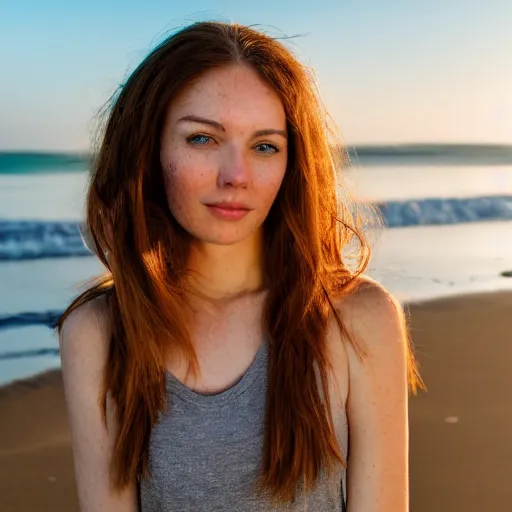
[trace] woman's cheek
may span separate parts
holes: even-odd
[[[202,179],[203,173],[195,169],[184,166],[170,165],[166,173],[165,185],[168,204],[172,214],[181,225],[186,228],[195,222],[200,212],[201,195],[203,187]]]
[[[278,170],[274,169],[263,177],[260,182],[260,197],[264,198],[264,204],[265,208],[269,209],[273,203],[278,193],[281,186],[283,180],[284,174],[280,169]]]

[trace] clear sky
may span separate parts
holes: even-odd
[[[455,142],[485,142],[512,143],[512,0],[310,0],[197,0],[193,1],[163,0],[18,0],[14,2],[0,2],[0,149],[84,150],[89,148],[90,135],[96,126],[94,115],[111,94],[152,48],[174,29],[194,21],[213,19],[259,25],[274,35],[301,35],[289,43],[299,56],[315,69],[323,98],[347,143]]]

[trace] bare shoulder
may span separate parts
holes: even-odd
[[[355,342],[359,344],[363,350],[372,353],[390,349],[394,346],[401,353],[401,345],[406,345],[406,318],[400,302],[381,284],[367,276],[359,277],[358,286],[349,294],[339,299],[336,303],[336,307],[348,332],[349,336],[353,337]]]
[[[109,319],[108,306],[106,297],[98,297],[87,302],[81,305],[71,312],[63,323],[59,333],[59,341],[61,353],[61,357],[74,351],[86,352],[91,350],[103,352],[108,347],[109,327],[110,324]]]
[[[105,297],[100,297],[91,300],[77,307],[65,318],[59,333],[59,342],[62,373],[65,393],[67,398],[70,412],[74,411],[74,405],[88,401],[93,404],[94,409],[99,396],[107,357],[110,337],[109,332],[108,305]]]
[[[366,276],[359,280],[358,287],[338,302],[339,313],[347,332],[354,344],[345,342],[348,360],[349,388],[347,403],[347,416],[350,427],[349,432],[350,459],[348,464],[347,489],[350,510],[381,511],[407,511],[408,487],[407,363],[408,345],[404,312],[398,300],[380,284]]]
[[[359,278],[356,287],[347,294],[333,299],[333,305],[342,323],[343,333],[338,330],[334,317],[329,321],[327,333],[332,361],[335,369],[336,382],[342,402],[346,405],[352,381],[352,388],[359,379],[379,375],[391,368],[401,365],[407,348],[405,336],[403,311],[397,299],[378,282],[368,277],[364,276]]]
[[[110,484],[110,464],[118,429],[113,408],[109,406],[105,412],[102,407],[102,385],[107,358],[110,336],[109,310],[107,300],[103,297],[92,299],[73,310],[63,322],[60,332],[59,341],[61,349],[62,373],[71,436],[77,488],[81,511],[98,511],[134,512],[138,510],[136,486],[134,481],[122,492],[114,492]]]

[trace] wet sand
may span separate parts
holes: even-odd
[[[411,512],[493,511],[506,510],[512,502],[512,487],[509,483],[512,467],[512,410],[510,396],[512,385],[512,292],[496,292],[428,301],[407,306],[413,340],[428,391],[410,399],[410,460]],[[1,512],[78,511],[71,451],[60,371],[55,371],[0,388],[0,508]]]

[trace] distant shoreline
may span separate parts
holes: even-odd
[[[442,143],[438,144],[430,143],[406,143],[402,144],[365,144],[341,147],[352,166],[360,164],[366,166],[415,164],[430,165],[512,165],[512,145],[498,144]],[[92,153],[85,151],[77,151],[9,150],[2,150],[0,154],[0,174],[28,174],[45,172],[49,170],[59,170],[69,172],[85,170],[91,163]]]
[[[348,145],[343,147],[356,152],[365,154],[376,153],[389,153],[432,154],[441,151],[463,151],[467,150],[476,151],[500,151],[512,152],[512,144],[492,143],[425,143],[420,142],[416,143],[380,143]],[[30,149],[1,149],[0,155],[19,155],[50,156],[68,157],[87,160],[91,154],[89,150],[52,150]]]

